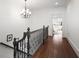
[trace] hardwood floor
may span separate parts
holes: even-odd
[[[49,40],[45,41],[44,45],[41,46],[38,50],[33,56],[33,58],[77,58],[77,56],[68,42],[67,39],[62,39],[62,36],[58,35],[54,35],[53,39],[52,37],[48,37],[48,39]]]

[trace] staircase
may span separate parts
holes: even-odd
[[[44,42],[48,37],[48,25],[47,27],[43,26],[43,28],[30,32],[30,28],[27,29],[27,32],[24,32],[23,35],[22,39],[17,40],[17,38],[14,38],[13,46],[15,47],[12,47],[8,45],[7,45],[4,43],[0,43],[0,58],[31,58],[33,55],[39,48]]]
[[[9,47],[2,44],[0,44],[0,58],[13,58],[13,49]]]

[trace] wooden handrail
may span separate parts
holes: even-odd
[[[23,38],[16,42],[20,42],[26,39],[27,33],[28,32],[24,32],[23,34]]]
[[[42,28],[40,29],[35,30],[31,32],[30,33],[30,34],[34,33],[42,29],[44,28]]]
[[[14,47],[14,58],[16,58],[16,55],[18,55],[18,59],[19,57],[19,53],[20,54],[18,51],[22,52],[22,54],[23,52],[22,57],[25,58],[25,54],[27,55],[27,59],[28,58],[31,56],[29,52],[30,52],[30,40],[29,40],[32,33],[39,32],[37,31],[43,30],[43,39],[42,39],[44,43],[45,39],[49,38],[48,37],[48,25],[47,27],[43,26],[43,28],[30,32],[30,28],[28,26],[27,31],[28,32],[24,32],[23,35],[22,39],[21,39],[17,41],[16,42],[16,38],[14,38],[14,43],[13,41]],[[27,54],[25,51],[26,46],[25,48],[26,45],[27,43]],[[25,40],[27,36],[27,42],[25,45],[25,41]],[[17,54],[17,53],[18,53],[18,54]]]

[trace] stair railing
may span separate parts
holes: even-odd
[[[30,28],[29,27],[27,28],[27,32],[25,32],[23,33],[23,38],[19,40],[17,40],[17,38],[14,38],[13,46],[14,45],[14,58],[29,58],[29,57],[32,57],[32,56],[35,53],[35,51],[37,51],[38,48],[39,48],[40,45],[38,45],[44,43],[45,40],[48,38],[48,27],[43,26],[43,28],[35,31],[30,32]],[[33,45],[35,45],[34,47]],[[34,35],[35,35],[35,36]],[[37,41],[36,41],[37,40]],[[32,51],[32,52],[31,51]],[[34,51],[34,52],[33,51]],[[33,52],[33,53],[32,53]]]

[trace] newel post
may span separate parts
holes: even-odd
[[[47,26],[47,40],[48,38],[48,30],[49,26]]]
[[[43,25],[43,43],[44,45],[45,33],[45,25]]]
[[[30,52],[29,54],[30,49],[30,45],[29,41],[30,37],[30,28],[28,26],[27,31],[27,58],[29,58]]]
[[[14,58],[16,58],[17,49],[17,45],[16,38],[14,38],[14,43],[13,41],[14,49]]]

